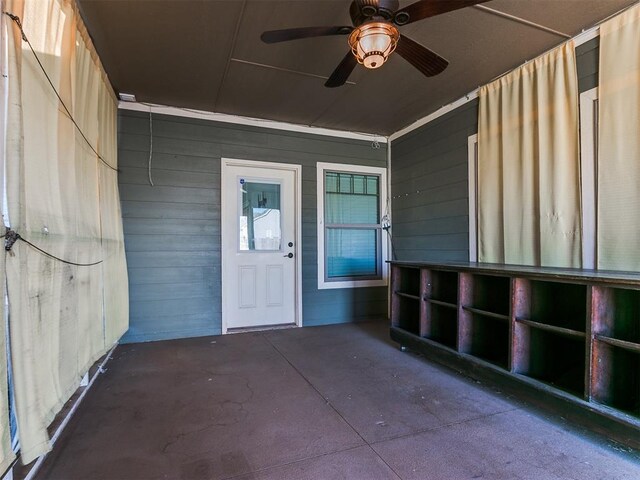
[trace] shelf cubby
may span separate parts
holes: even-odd
[[[640,418],[640,351],[628,350],[596,339],[594,347],[595,352],[594,375],[592,382],[592,400],[601,403]]]
[[[516,354],[519,358],[515,372],[540,381],[570,393],[578,397],[582,397],[584,393],[585,363],[585,335],[566,335],[551,328],[545,328],[548,324],[537,324],[518,322],[517,328],[526,330],[519,335],[521,340],[520,351]]]
[[[398,267],[394,267],[393,273],[397,278],[394,279],[394,293],[403,294],[420,298],[421,291],[420,288],[420,269],[416,268]]]
[[[592,297],[592,309],[594,314],[592,331],[596,335],[610,338],[633,344],[640,345],[640,291],[636,290],[608,287],[594,286]]]
[[[457,306],[458,296],[458,276],[457,272],[431,270],[429,277],[430,282],[429,289],[428,298],[437,302],[441,302],[440,305],[448,304]]]
[[[526,317],[519,317],[540,324],[544,324],[575,332],[585,332],[587,323],[587,285],[545,281],[530,281],[530,310]]]
[[[391,271],[392,281],[392,294],[391,298],[392,320],[393,325],[405,331],[415,335],[419,335],[421,330],[420,323],[422,301],[420,283],[420,269],[418,268],[393,266]]]
[[[506,369],[508,369],[509,348],[509,326],[508,322],[502,318],[483,314],[477,314],[473,313],[468,320],[469,336],[465,344],[465,348],[463,352],[482,359]]]
[[[512,368],[514,372],[533,378],[582,398],[585,393],[586,362],[587,285],[535,280],[516,279],[514,296],[519,299],[514,306],[512,352],[513,361]]]
[[[464,294],[464,300],[461,305],[474,309],[474,313],[479,314],[485,313],[501,315],[507,320],[510,312],[510,277],[482,275],[472,275],[464,285],[467,290]]]
[[[420,335],[420,301],[395,294],[396,298],[394,302],[394,307],[396,310],[396,321],[393,325],[415,335]]]
[[[458,315],[459,319],[458,334],[458,351],[464,353],[472,355],[505,368],[509,368],[509,340],[510,278],[506,277],[460,273],[460,297]]]
[[[457,308],[452,308],[447,304],[436,302],[427,302],[427,326],[422,335],[424,337],[454,349],[456,348],[457,330]]]
[[[590,388],[590,397],[595,401],[640,417],[640,290],[595,286],[592,295],[592,333],[593,337]]]
[[[422,272],[422,281],[424,296],[421,336],[451,348],[456,349],[457,324],[458,273],[454,272],[425,269]]]

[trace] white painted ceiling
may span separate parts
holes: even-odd
[[[90,33],[116,91],[136,94],[138,101],[343,130],[388,135],[460,97],[514,67],[577,34],[636,1],[632,0],[497,0],[420,21],[401,28],[401,32],[435,51],[451,62],[442,75],[426,78],[396,54],[382,67],[372,72],[359,65],[345,86],[332,90],[322,85],[348,50],[347,36],[322,37],[269,45],[260,42],[260,34],[266,30],[307,26],[350,25],[348,0],[78,0]],[[402,6],[414,3],[401,0]]]

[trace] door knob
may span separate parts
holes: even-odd
[[[293,258],[294,256],[294,254],[290,252],[291,253],[289,253],[285,255],[284,256],[284,257]]]

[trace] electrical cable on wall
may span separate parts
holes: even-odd
[[[20,18],[17,16],[8,12],[2,12],[6,15],[17,25],[20,31],[23,41],[27,43],[40,68],[57,97],[69,118],[87,144],[102,163],[111,169],[117,172],[118,169],[109,164],[97,151],[83,132],[58,92],[52,81],[25,33]]]
[[[22,241],[41,253],[51,258],[61,262],[65,264],[76,266],[82,266],[86,267],[100,264],[104,261],[102,260],[90,263],[78,263],[65,260],[50,253],[42,249],[24,238],[19,234],[13,230],[12,230],[7,227],[6,233],[0,237],[1,238],[5,238],[5,251],[11,251],[12,247],[18,240]]]
[[[152,179],[152,171],[151,173],[152,166],[153,144],[153,134],[152,115],[151,108],[149,111],[149,127],[150,143],[149,148],[148,171],[148,180],[150,185],[154,187],[154,183]]]

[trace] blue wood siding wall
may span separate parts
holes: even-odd
[[[468,261],[468,184],[467,147],[468,137],[477,132],[478,101],[474,100],[391,143],[391,180],[393,236],[397,258],[402,260],[449,261]]]
[[[468,137],[477,132],[478,101],[474,100],[391,142],[391,185],[394,246],[398,260],[452,261],[469,261],[468,234],[469,230],[468,189]],[[599,37],[575,48],[580,93],[598,85],[598,71]]]
[[[327,162],[386,167],[386,148],[373,149],[370,142],[154,114],[152,176],[155,186],[149,185],[147,168],[150,142],[148,113],[124,111],[119,112],[119,180],[130,288],[130,328],[123,341],[132,342],[217,334],[221,332],[221,223],[220,207],[221,157],[298,164],[302,165],[302,206],[303,318],[304,326],[346,322],[372,318],[387,317],[386,287],[331,290],[317,290],[316,162]]]

